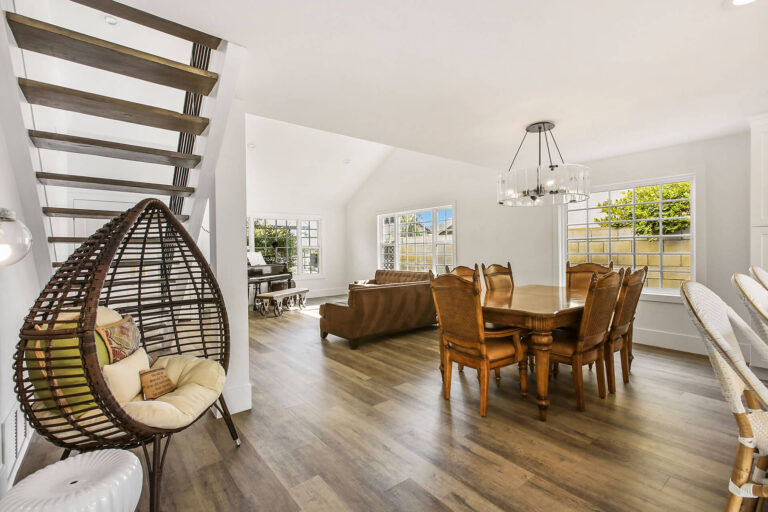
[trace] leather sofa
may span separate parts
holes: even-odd
[[[329,333],[349,340],[351,349],[356,349],[361,338],[394,333],[436,324],[436,313],[429,282],[433,276],[432,272],[418,272],[387,270],[377,270],[373,280],[361,281],[349,285],[348,303],[326,303],[320,306],[320,323],[321,337],[325,338]]]

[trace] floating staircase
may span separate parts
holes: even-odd
[[[20,91],[27,103],[127,123],[137,127],[149,127],[178,133],[177,151],[153,147],[45,131],[32,126],[28,134],[33,145],[40,149],[97,156],[173,167],[173,177],[168,184],[162,180],[134,181],[131,176],[119,175],[121,166],[103,165],[103,175],[96,176],[73,174],[56,169],[41,168],[35,175],[41,186],[106,191],[113,195],[125,193],[167,197],[169,205],[180,221],[185,222],[190,216],[184,214],[184,199],[197,200],[195,188],[188,186],[190,171],[199,167],[203,156],[194,153],[196,136],[205,136],[210,120],[200,115],[203,99],[213,91],[220,76],[207,69],[211,54],[220,46],[221,39],[112,0],[70,0],[75,4],[86,6],[192,43],[190,64],[175,61],[12,12],[6,12],[6,20],[18,47],[23,50],[37,53],[184,91],[186,96],[178,111],[93,93],[37,80],[32,75],[17,78]],[[109,219],[123,212],[109,209],[89,209],[48,205],[41,207],[44,218],[85,219]],[[74,224],[64,233],[54,233],[56,224],[51,220],[48,241],[53,250],[51,261],[64,260],[74,248],[88,239],[74,232]],[[68,254],[62,254],[60,248],[69,244]],[[59,267],[65,264],[60,261],[52,266]]]

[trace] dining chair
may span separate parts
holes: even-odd
[[[443,274],[431,280],[431,287],[440,326],[439,331],[443,379],[443,391],[445,399],[450,399],[452,365],[454,361],[477,370],[480,384],[480,415],[486,417],[490,369],[498,371],[501,367],[517,363],[519,368],[521,390],[523,397],[527,396],[527,380],[526,347],[522,340],[518,329],[508,329],[503,336],[496,332],[490,337],[485,331],[480,298],[481,288],[479,278],[479,272],[475,272],[471,281],[462,278],[454,274]]]
[[[764,288],[768,289],[768,271],[767,271],[761,267],[757,266],[751,266],[749,269],[751,273],[754,277]]]
[[[726,512],[737,512],[745,499],[768,498],[768,486],[765,479],[765,469],[768,465],[768,411],[764,410],[768,403],[768,390],[746,363],[740,345],[748,346],[762,357],[768,358],[768,347],[739,315],[718,296],[702,284],[687,280],[681,287],[683,302],[699,332],[722,392],[735,418],[738,430],[738,447],[728,488],[729,492],[725,508]],[[756,449],[759,456],[754,474],[752,468]],[[752,501],[750,509],[756,504]]]
[[[482,271],[484,280],[486,285],[486,289],[491,290],[514,290],[514,281],[510,263],[508,262],[506,266],[498,264],[493,264],[486,268],[485,264],[482,264]]]
[[[487,337],[501,337],[510,336],[511,330],[519,330],[521,336],[523,335],[521,330],[512,327],[486,322],[485,321],[484,326]],[[479,272],[477,264],[475,264],[475,269],[465,266],[458,266],[451,270],[449,266],[446,265],[446,274],[453,274],[471,281],[473,278],[474,274]],[[497,381],[501,379],[500,368],[497,368],[495,373]],[[458,364],[458,371],[463,372],[464,368],[464,364]],[[484,276],[485,274],[485,266],[483,265]],[[511,280],[511,268],[510,270],[509,276]]]
[[[604,350],[607,383],[609,393],[615,393],[615,382],[614,353],[619,350],[623,381],[625,383],[629,383],[629,357],[631,349],[633,326],[636,310],[646,278],[648,267],[646,266],[632,273],[628,268],[624,273],[614,313]]]
[[[452,271],[448,265],[445,266],[445,274],[453,274],[463,278],[472,281],[474,273],[478,270],[477,264],[475,264],[475,269],[465,266],[456,266]]]
[[[732,283],[734,287],[739,293],[750,316],[752,327],[765,343],[768,343],[768,290],[762,286],[759,282],[744,274],[737,273],[732,276]]]
[[[622,268],[619,272],[610,272],[598,278],[595,274],[591,276],[582,317],[578,331],[567,329],[557,329],[552,332],[553,342],[549,360],[555,363],[571,364],[578,411],[584,411],[585,407],[582,366],[589,363],[595,363],[597,369],[598,389],[600,398],[606,398],[605,383],[604,346],[609,330],[624,272]]]
[[[576,289],[585,291],[589,288],[591,281],[591,276],[595,273],[598,277],[613,271],[613,262],[611,261],[607,267],[594,263],[584,263],[571,266],[570,262],[566,261],[566,287],[569,289]]]

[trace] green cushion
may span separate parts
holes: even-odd
[[[75,418],[79,417],[85,410],[94,407],[95,403],[82,368],[81,354],[78,337],[65,339],[41,340],[29,340],[26,345],[27,367],[36,395],[43,403],[46,408],[57,407],[53,397],[59,396]],[[99,334],[95,332],[95,339],[98,359],[100,367],[110,363],[108,350],[104,341]],[[48,347],[59,349],[51,352],[51,357],[55,359],[50,362],[50,366],[46,368],[45,363],[42,359],[44,352]],[[57,327],[61,329],[73,329],[77,327],[76,321],[69,323],[58,323]],[[63,389],[50,389],[48,378],[53,379],[53,386],[76,386]],[[72,398],[63,398],[64,394]],[[55,413],[55,409],[49,412]]]

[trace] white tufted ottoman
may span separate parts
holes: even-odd
[[[141,493],[143,481],[143,473],[140,461],[133,453],[122,450],[110,449],[81,454],[50,465],[30,475],[14,486],[0,502],[0,510],[7,512],[49,512],[135,512]]]

